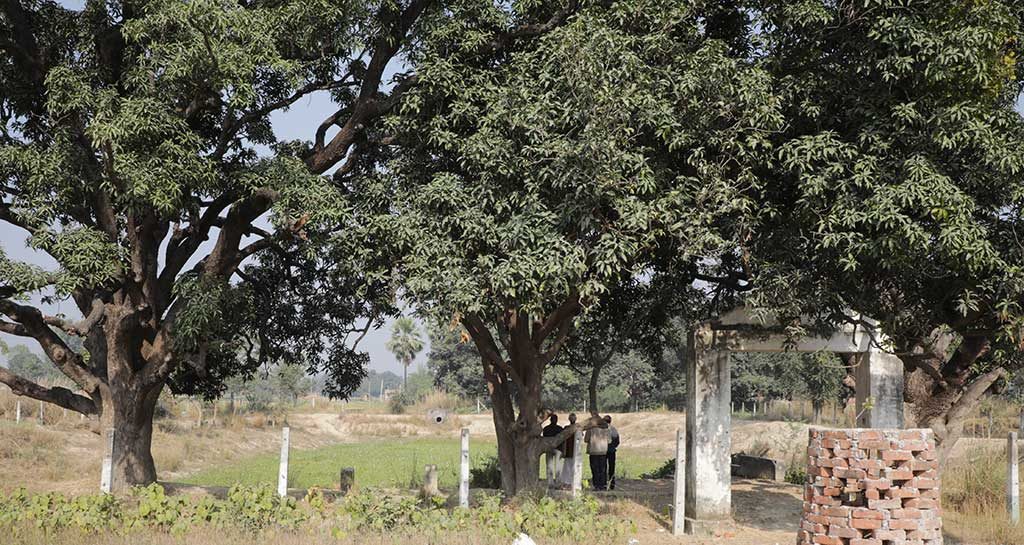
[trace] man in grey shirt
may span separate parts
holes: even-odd
[[[602,422],[601,426],[589,429],[586,433],[584,439],[587,444],[587,452],[589,456],[589,461],[592,474],[592,482],[594,490],[600,491],[607,489],[608,479],[607,471],[608,471],[607,459],[608,447],[611,440],[607,422]]]

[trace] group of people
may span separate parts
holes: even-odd
[[[605,415],[601,424],[586,431],[584,437],[592,475],[592,485],[594,490],[615,490],[616,451],[620,443],[619,433],[611,423],[612,417]],[[573,460],[575,453],[575,439],[571,436],[559,446],[547,453],[547,473],[563,488],[571,488],[573,479]],[[557,437],[564,429],[558,422],[558,416],[552,413],[549,417],[549,424],[542,429],[543,437]],[[568,417],[570,425],[575,424],[577,420],[576,413],[571,413]]]

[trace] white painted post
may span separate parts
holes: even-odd
[[[677,429],[675,473],[673,504],[672,534],[676,536],[680,536],[684,534],[685,520],[685,488],[686,468],[685,455],[686,451],[685,436],[685,429]]]
[[[573,498],[577,498],[581,496],[582,492],[583,458],[583,452],[584,444],[582,431],[576,431],[574,437],[573,473],[572,474],[572,494]]]
[[[1018,434],[1015,432],[1009,432],[1008,437],[1007,455],[1008,459],[1007,492],[1007,505],[1010,522],[1015,525],[1020,524],[1020,480],[1018,459],[1019,455],[1017,443]]]
[[[288,478],[289,443],[290,428],[286,426],[282,428],[282,441],[280,459],[278,481],[278,496],[283,497],[287,496]]]
[[[459,506],[465,508],[469,508],[469,481],[470,467],[469,444],[469,428],[461,428],[461,447],[460,470],[459,501]]]
[[[42,401],[39,402],[38,421],[39,425],[43,425],[44,423],[44,405]]]
[[[100,489],[102,493],[108,494],[112,492],[113,488],[113,475],[112,468],[115,430],[109,427],[106,432],[105,451],[101,469],[101,478]]]
[[[15,417],[16,423],[20,423],[21,421],[21,403],[20,399],[16,401],[16,408]]]

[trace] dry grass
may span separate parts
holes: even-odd
[[[998,544],[1003,545],[1024,544],[1024,525],[1014,526],[1009,525],[1006,510],[1007,459],[1005,447],[1000,448],[994,445],[986,447],[974,447],[944,470],[942,476],[944,525],[948,534],[963,543],[978,544]]]

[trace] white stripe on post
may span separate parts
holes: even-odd
[[[673,503],[672,535],[679,536],[684,534],[685,518],[685,478],[686,472],[685,455],[686,451],[685,444],[685,429],[677,429],[674,490]]]
[[[1007,448],[1008,462],[1007,489],[1007,505],[1010,522],[1015,525],[1020,524],[1020,494],[1019,455],[1017,443],[1018,436],[1016,432],[1010,432],[1008,435],[1008,444]]]
[[[114,438],[115,430],[111,428],[106,431],[105,451],[101,469],[101,484],[100,488],[102,493],[108,494],[112,492],[113,488],[113,477],[112,466],[113,460]]]
[[[282,428],[282,440],[278,480],[278,495],[283,498],[287,495],[288,479],[289,445],[290,428],[286,426]]]
[[[469,508],[469,480],[470,468],[469,445],[469,428],[461,428],[461,446],[460,469],[459,500],[459,506],[465,508]]]
[[[583,460],[582,452],[583,446],[583,431],[576,431],[574,437],[573,471],[572,476],[572,494],[573,498],[577,498],[581,496],[582,488]]]
[[[16,401],[16,412],[15,417],[16,423],[20,423],[21,421],[21,403],[20,399]]]

